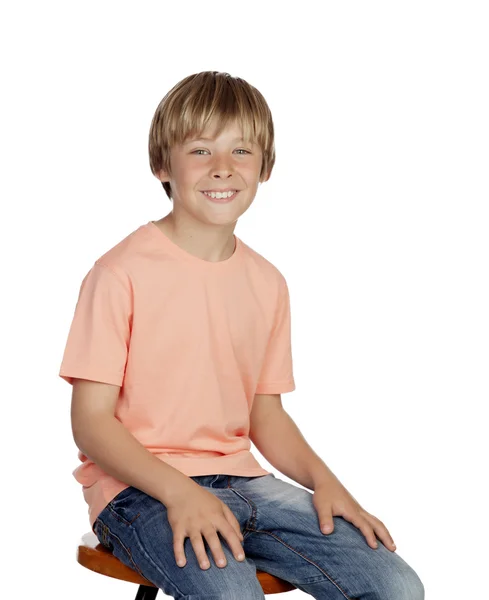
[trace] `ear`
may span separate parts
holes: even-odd
[[[165,170],[164,169],[160,169],[154,176],[162,182],[168,182],[170,179],[169,173]]]

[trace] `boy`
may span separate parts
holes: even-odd
[[[72,473],[82,486],[92,528],[100,541],[122,561],[174,598],[262,599],[264,595],[255,573],[257,568],[283,578],[315,598],[423,599],[425,590],[417,575],[396,553],[389,532],[377,518],[363,510],[309,446],[281,404],[281,394],[295,390],[292,366],[289,287],[278,269],[233,234],[238,218],[251,206],[259,185],[269,179],[275,161],[273,120],[269,108],[260,92],[240,78],[216,71],[193,74],[180,82],[162,99],[152,120],[149,139],[150,166],[174,207],[164,218],[143,224],[98,259],[83,280],[59,375],[73,385],[71,414],[73,433],[82,464]],[[250,451],[250,439],[272,465],[314,493],[287,483],[261,467]],[[216,565],[208,561],[208,549]]]

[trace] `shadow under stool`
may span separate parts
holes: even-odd
[[[92,531],[83,535],[77,549],[77,562],[86,568],[103,575],[122,580],[134,583],[139,585],[135,600],[155,600],[159,589],[149,581],[139,575],[136,571],[131,569],[120,561],[106,548],[101,544],[96,536]],[[296,589],[291,583],[283,580],[268,573],[257,570],[257,577],[265,595],[286,592]]]

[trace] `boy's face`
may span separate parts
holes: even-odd
[[[211,126],[201,136],[213,139],[190,139],[182,144],[171,149],[170,162],[172,172],[171,176],[163,170],[159,172],[159,181],[167,181],[171,184],[174,206],[185,210],[204,223],[225,225],[236,221],[250,206],[257,192],[262,161],[262,150],[257,144],[246,144],[241,140],[242,132],[237,124],[226,127],[216,139],[214,132],[215,120]],[[206,196],[202,191],[230,189],[239,190],[226,203],[219,203]],[[268,179],[269,175],[264,177],[263,182]]]

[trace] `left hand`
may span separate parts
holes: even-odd
[[[340,516],[355,525],[363,534],[371,548],[377,548],[376,534],[386,547],[394,552],[396,548],[393,540],[384,524],[378,519],[363,509],[334,475],[323,483],[316,485],[313,496],[313,503],[319,518],[320,529],[324,533],[332,533],[334,529],[333,516]]]

